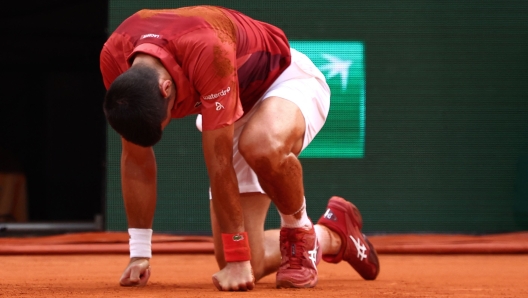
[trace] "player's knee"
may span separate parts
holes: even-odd
[[[248,136],[246,135],[245,137],[241,136],[238,147],[239,151],[246,161],[253,169],[257,173],[261,171],[269,171],[275,168],[280,162],[281,157],[286,155],[284,144],[283,144],[269,136],[265,135],[260,137]]]
[[[251,162],[263,158],[272,158],[275,150],[279,149],[280,144],[270,136],[265,134],[259,133],[254,133],[250,132],[241,135],[239,141],[238,147],[239,151],[246,161]]]

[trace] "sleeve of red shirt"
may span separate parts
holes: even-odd
[[[182,68],[188,77],[191,83],[200,95],[200,99],[202,103],[201,113],[203,121],[202,130],[211,130],[227,126],[233,123],[241,117],[243,113],[242,106],[240,102],[239,94],[236,59],[236,48],[235,41],[225,37],[221,39],[214,30],[205,28],[189,33],[180,40],[178,47],[183,52]]]
[[[111,84],[123,71],[115,59],[106,45],[102,49],[100,56],[100,68],[102,75],[104,84],[107,90]]]

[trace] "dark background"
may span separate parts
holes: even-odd
[[[11,155],[10,162],[17,160],[21,171],[26,174],[28,189],[28,212],[30,221],[93,221],[95,215],[103,213],[104,158],[105,146],[105,123],[102,107],[104,91],[98,64],[99,52],[106,39],[108,1],[92,0],[78,1],[8,1],[1,6],[2,16],[0,20],[1,35],[0,60],[0,148]]]

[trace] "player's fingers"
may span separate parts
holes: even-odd
[[[139,285],[139,283],[138,281],[130,280],[130,278],[129,277],[125,277],[120,280],[120,284],[121,286],[130,287]]]
[[[132,282],[127,278],[124,278],[120,280],[120,285],[125,287],[134,286],[137,284]]]
[[[223,284],[219,281],[219,277],[216,273],[212,277],[212,279],[213,283],[218,290],[223,291],[244,291],[253,290],[254,286],[255,286],[254,279],[250,280],[252,281],[238,283],[234,282],[224,281]]]
[[[252,281],[244,282],[246,283],[241,283],[236,286],[229,290],[236,291],[244,291],[253,290],[254,286],[254,284],[253,279]]]
[[[221,291],[223,290],[221,286],[219,281],[218,280],[214,274],[212,277],[212,279],[213,283],[217,289]]]
[[[251,281],[246,283],[246,288],[249,290],[253,290],[254,288],[254,281]]]
[[[142,268],[141,266],[133,265],[130,269],[130,273],[129,280],[130,282],[135,284],[139,283],[141,274],[144,272],[142,272]]]
[[[240,286],[236,283],[228,283],[227,285],[223,286],[224,291],[239,291],[241,290]]]
[[[120,285],[123,286],[131,287],[136,286],[144,286],[147,284],[150,274],[142,274],[139,279],[132,279],[128,277],[122,277],[120,281]]]
[[[120,278],[120,285],[123,286],[130,286],[129,275],[130,277],[130,269],[129,267],[125,269],[125,270]]]
[[[233,288],[233,291],[247,291],[247,288],[245,283],[241,283],[239,284]]]
[[[138,285],[143,286],[145,286],[147,283],[151,274],[151,270],[150,267],[146,269],[143,274],[140,275],[140,279]]]
[[[146,285],[150,276],[150,269],[149,260],[141,260],[133,261],[127,268],[123,274],[120,281],[120,285],[125,286],[141,286]]]
[[[222,284],[218,279],[218,275],[217,277],[215,273],[212,278],[213,283],[218,290],[223,291],[238,291],[238,286],[234,285],[226,284],[225,280]]]

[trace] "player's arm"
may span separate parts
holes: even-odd
[[[232,164],[234,124],[214,130],[207,130],[202,133],[203,150],[211,187],[213,212],[218,220],[222,234],[224,255],[228,264],[222,270],[213,275],[213,282],[219,290],[251,290],[254,286],[254,278],[250,262],[249,242],[245,233],[243,212],[241,207],[237,177]]]
[[[122,138],[121,173],[122,192],[126,211],[130,236],[130,252],[131,260],[125,271],[121,277],[120,284],[123,286],[130,286],[145,285],[150,275],[150,269],[149,260],[151,257],[151,244],[152,226],[156,204],[157,174],[157,169],[155,157],[152,147],[143,147],[129,142]]]
[[[188,40],[180,39],[179,49],[188,55],[182,58],[183,63],[182,68],[202,98],[201,113],[203,117],[202,131],[202,139],[203,151],[210,182],[212,198],[212,209],[219,222],[225,260],[227,265],[218,272],[213,275],[213,282],[219,290],[246,290],[254,288],[254,281],[250,261],[249,243],[244,228],[244,217],[240,202],[238,182],[233,165],[233,149],[234,123],[243,113],[239,98],[236,65],[236,47],[229,37],[220,39],[215,31],[208,29],[194,31],[187,36]]]
[[[150,274],[149,260],[151,256],[151,245],[152,225],[156,201],[156,164],[153,149],[141,147],[122,139],[121,173],[122,191],[129,226],[131,255],[130,262],[120,278],[120,285],[125,286],[135,286],[146,285]],[[107,89],[118,76],[126,70],[126,62],[118,63],[106,43],[100,54],[100,67],[104,83]],[[106,42],[111,43],[112,37]]]
[[[121,176],[122,190],[129,228],[144,229],[151,229],[155,210],[157,190],[157,167],[154,152],[152,147],[143,147],[129,142],[122,138],[121,171]]]
[[[225,127],[213,130],[203,131],[202,138],[203,150],[211,187],[213,209],[218,219],[222,233],[237,233],[244,232],[244,219],[240,202],[239,195],[238,183],[232,161],[233,151],[233,143],[234,125],[230,125]]]
[[[233,44],[221,41],[213,30],[206,29],[195,31],[187,36],[188,40],[182,47],[189,56],[184,58],[183,67],[195,88],[201,94],[202,100],[203,129],[202,138],[203,151],[211,186],[213,209],[220,223],[221,233],[238,233],[244,231],[244,225],[242,211],[239,200],[239,194],[238,183],[232,162],[233,151],[234,119],[237,111],[238,97],[236,71],[236,54]]]

